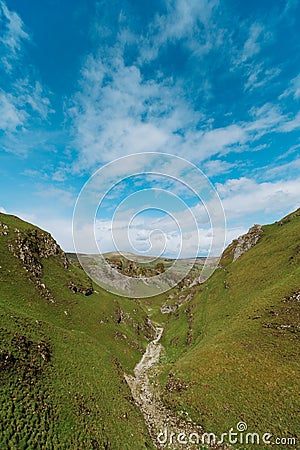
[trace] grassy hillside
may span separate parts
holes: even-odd
[[[300,240],[300,209],[277,223],[263,227],[263,235],[257,244],[233,262],[233,255],[237,242],[233,243],[223,254],[220,267],[191,300],[172,315],[165,331],[163,341],[166,351],[164,369],[161,375],[165,403],[172,408],[188,411],[193,420],[202,425],[205,430],[220,434],[233,427],[236,432],[236,424],[240,421],[247,422],[249,432],[269,432],[278,437],[294,437],[299,430],[299,362]],[[289,448],[298,448],[294,445]]]
[[[276,437],[290,438],[297,435],[299,403],[299,365],[300,243],[300,209],[275,224],[264,226],[257,243],[236,259],[248,242],[234,241],[224,252],[219,267],[210,279],[201,285],[181,284],[164,295],[136,300],[113,296],[92,283],[80,267],[70,262],[49,234],[13,216],[0,214],[0,305],[1,323],[0,370],[1,386],[0,449],[91,449],[136,450],[154,448],[140,412],[133,401],[131,393],[124,379],[124,372],[130,374],[152,336],[153,330],[147,316],[165,326],[162,342],[165,348],[159,373],[160,388],[158,393],[167,407],[180,412],[184,411],[207,431],[221,435],[241,421],[247,422],[249,432],[271,433]],[[275,448],[298,448],[294,445],[280,445]],[[254,444],[237,448],[257,448]]]
[[[134,300],[114,297],[95,286],[92,294],[91,283],[83,271],[65,260],[63,254],[48,234],[37,228],[12,216],[0,214],[0,304],[1,326],[0,367],[1,386],[0,391],[1,410],[0,425],[0,449],[130,449],[153,448],[141,414],[133,402],[130,391],[123,377],[124,371],[130,373],[143,352],[151,332],[145,313]]]

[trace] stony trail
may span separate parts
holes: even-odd
[[[160,355],[163,348],[159,342],[163,333],[163,328],[156,325],[156,336],[154,340],[149,343],[143,356],[134,369],[134,376],[125,374],[125,378],[131,390],[134,400],[142,412],[147,426],[155,446],[159,449],[187,449],[185,450],[199,449],[199,443],[197,446],[197,439],[201,442],[201,438],[203,431],[201,427],[193,422],[185,416],[181,417],[165,407],[160,398],[158,389],[150,382],[149,375],[150,371],[158,364]]]

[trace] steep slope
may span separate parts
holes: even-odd
[[[1,324],[0,371],[1,384],[0,393],[1,408],[0,427],[0,449],[129,449],[154,448],[140,413],[134,403],[129,388],[124,379],[124,371],[130,373],[144,351],[148,339],[153,338],[153,331],[147,316],[134,300],[113,297],[90,282],[83,271],[72,264],[49,234],[13,216],[0,214],[0,304]]]
[[[164,400],[166,405],[175,409],[187,411],[192,419],[209,431],[220,434],[229,431],[231,427],[236,431],[236,424],[241,421],[246,422],[249,431],[263,433],[269,432],[278,437],[291,438],[297,435],[299,403],[299,358],[300,244],[300,209],[278,222],[250,232],[257,237],[250,246],[251,235],[235,241],[224,251],[220,266],[210,279],[201,286],[199,292],[186,304],[170,316],[162,342],[166,350],[166,356],[161,377]],[[237,246],[245,250],[237,253]],[[289,448],[298,448],[292,442]]]

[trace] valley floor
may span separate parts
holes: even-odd
[[[159,390],[158,386],[155,382],[156,367],[159,362],[159,358],[164,350],[160,342],[164,329],[160,326],[156,326],[156,338],[148,344],[145,352],[141,359],[134,369],[134,376],[125,374],[125,378],[131,390],[133,397],[144,416],[146,423],[155,446],[159,449],[168,448],[175,450],[184,448],[187,450],[199,449],[199,443],[208,443],[209,436],[203,430],[200,426],[195,423],[181,411],[181,416],[165,406],[160,398]],[[205,448],[225,448],[215,446]]]

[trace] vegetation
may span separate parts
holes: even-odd
[[[75,260],[66,264],[63,256],[43,231],[15,217],[0,214],[0,304],[1,326],[0,367],[1,388],[0,449],[110,449],[117,450],[154,448],[142,416],[134,402],[123,373],[132,374],[134,366],[140,359],[153,332],[149,318],[165,327],[162,342],[164,347],[158,372],[158,394],[169,409],[185,412],[206,431],[221,435],[241,421],[247,423],[249,432],[272,433],[274,437],[296,438],[298,422],[299,355],[300,253],[300,209],[278,222],[263,227],[262,238],[252,247],[233,262],[236,240],[224,251],[218,270],[201,286],[185,281],[165,295],[139,300],[113,296],[92,283]],[[23,255],[25,242],[33,262],[40,270],[29,270]],[[282,448],[296,448],[295,445],[282,445]],[[36,245],[36,239],[42,239],[44,244]],[[154,265],[151,270],[163,270]],[[256,448],[255,444],[241,448]],[[199,271],[196,267],[192,281]]]
[[[163,342],[167,354],[161,379],[164,390],[164,401],[170,408],[186,410],[195,421],[203,426],[205,430],[221,435],[242,420],[247,423],[249,432],[271,432],[274,436],[292,437],[297,435],[299,403],[299,323],[300,279],[299,253],[300,209],[280,222],[263,227],[263,238],[233,263],[234,242],[224,253],[219,268],[190,301],[173,314],[165,331]],[[180,384],[188,387],[184,389],[168,389],[169,379],[180,380]]]
[[[114,268],[118,270],[122,274],[132,277],[152,277],[160,274],[165,272],[165,267],[164,263],[160,261],[158,262],[155,261],[150,263],[144,262],[143,263],[139,262],[132,261],[125,257],[120,255],[114,255],[106,257],[106,261]]]
[[[0,366],[1,388],[0,448],[9,449],[127,449],[154,448],[139,411],[132,401],[131,393],[124,379],[124,371],[130,373],[146,347],[146,313],[132,300],[114,297],[97,287],[89,297],[75,292],[69,288],[70,281],[75,285],[85,285],[90,283],[83,271],[71,264],[65,269],[59,257],[51,256],[42,260],[43,273],[40,281],[52,295],[50,299],[45,298],[37,280],[25,269],[23,263],[7,249],[16,238],[16,230],[25,235],[37,228],[12,216],[0,214],[0,297],[1,331]]]

